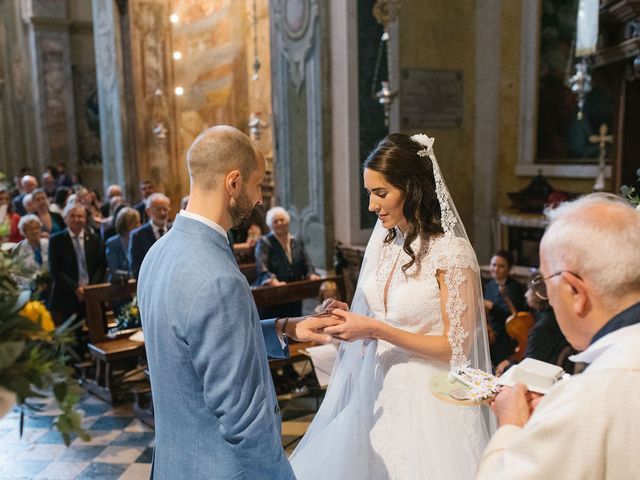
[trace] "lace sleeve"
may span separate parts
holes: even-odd
[[[465,367],[478,367],[479,361],[487,352],[479,352],[478,345],[483,343],[477,341],[483,333],[484,321],[481,287],[479,275],[479,267],[473,249],[465,239],[452,237],[440,242],[435,252],[435,264],[437,269],[443,271],[447,294],[445,309],[449,322],[447,337],[452,353],[450,364],[451,369],[457,369]]]

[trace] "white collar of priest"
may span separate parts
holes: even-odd
[[[225,229],[221,226],[215,222],[201,215],[191,212],[189,212],[183,209],[179,213],[179,215],[183,216],[202,223],[213,229],[222,235],[227,239],[227,233]]]

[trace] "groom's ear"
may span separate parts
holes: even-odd
[[[226,175],[224,183],[225,188],[229,196],[235,199],[237,198],[242,190],[243,184],[243,180],[241,172],[238,170],[233,170]]]

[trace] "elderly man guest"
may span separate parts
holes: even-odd
[[[28,213],[25,209],[23,201],[25,195],[29,194],[38,187],[38,181],[34,176],[30,175],[24,175],[20,180],[20,186],[19,184],[20,193],[12,199],[14,204],[15,212],[22,216]]]
[[[105,269],[104,249],[99,236],[87,228],[87,214],[84,206],[78,203],[68,204],[64,211],[64,218],[67,228],[50,237],[49,244],[49,265],[53,283],[50,304],[57,322],[65,319],[74,313],[84,316],[84,288],[89,284],[103,282]]]
[[[139,185],[139,189],[141,196],[141,201],[132,207],[138,210],[141,216],[141,222],[146,223],[149,219],[147,215],[147,205],[146,201],[155,191],[155,185],[153,181],[147,179],[141,181]]]
[[[113,210],[110,203],[112,198],[117,197],[123,197],[122,190],[120,186],[116,184],[108,185],[105,195],[104,201],[100,208],[102,217],[104,218],[108,217],[113,214]],[[124,201],[124,198],[121,200]]]
[[[154,193],[145,199],[146,211],[147,216],[150,220],[148,222],[131,232],[128,253],[130,268],[132,274],[136,279],[139,273],[140,267],[147,252],[155,242],[165,234],[171,226],[168,221],[168,217],[170,210],[170,199],[165,195],[161,193]]]
[[[573,347],[583,351],[570,359],[588,364],[584,372],[557,383],[545,397],[535,398],[521,385],[503,390],[491,404],[500,427],[486,448],[477,473],[477,479],[619,479],[638,478],[640,470],[640,416],[637,411],[640,392],[640,254],[636,246],[640,233],[640,214],[614,195],[592,194],[560,207],[551,214],[551,222],[540,244],[541,276],[536,283],[538,295],[548,299],[554,310],[561,329]]]
[[[279,409],[267,361],[267,354],[283,359],[287,354],[286,337],[302,340],[330,341],[330,336],[321,333],[320,329],[338,322],[329,318],[271,320],[260,323],[249,286],[240,271],[227,240],[227,230],[248,218],[254,206],[262,201],[261,185],[265,172],[265,159],[247,136],[233,127],[219,126],[208,129],[198,136],[187,152],[191,191],[187,208],[179,213],[171,230],[150,248],[140,270],[138,296],[154,399],[155,441],[152,478],[292,480],[294,475],[281,446]]]

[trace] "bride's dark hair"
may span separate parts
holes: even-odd
[[[444,233],[441,222],[441,211],[436,192],[432,161],[429,157],[422,157],[418,155],[418,151],[424,148],[405,134],[391,134],[380,141],[364,162],[363,167],[381,173],[386,181],[404,193],[403,215],[408,225],[403,248],[412,259],[401,267],[405,272],[420,259],[424,253],[424,247],[416,254],[410,245],[418,236],[422,239],[421,246],[426,246],[431,235]],[[395,227],[389,230],[384,243],[389,243],[395,239],[397,233]]]

